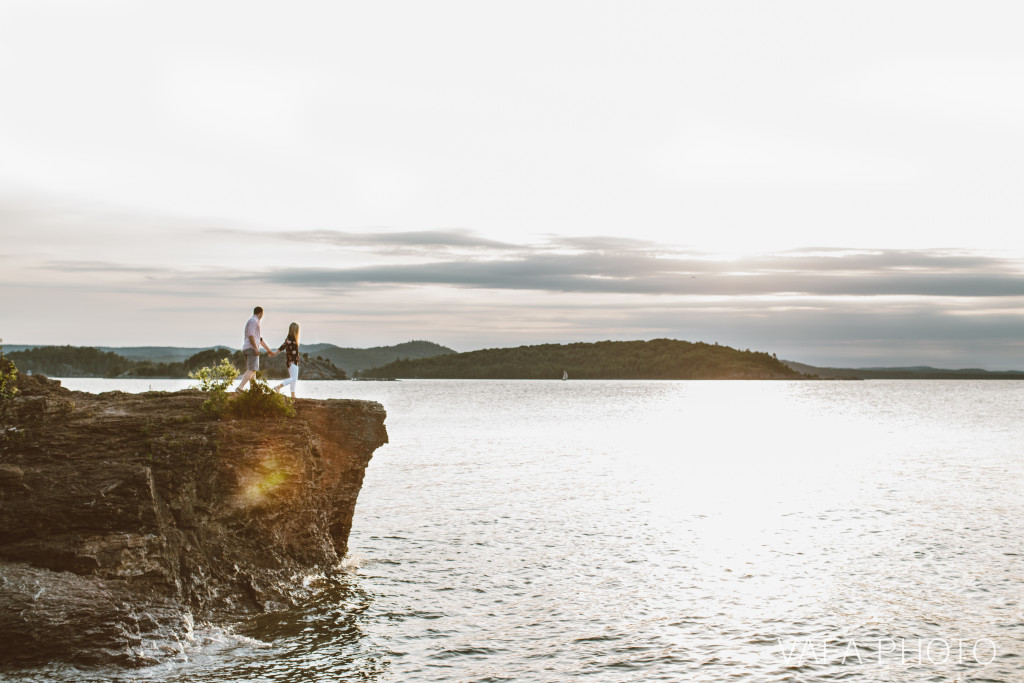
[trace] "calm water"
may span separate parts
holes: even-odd
[[[365,398],[384,403],[391,443],[378,451],[366,473],[344,570],[318,601],[298,611],[266,616],[228,630],[199,626],[193,643],[161,666],[132,672],[88,672],[56,667],[7,680],[306,681],[1022,681],[1024,665],[1024,382],[634,382],[404,381],[400,382],[303,382],[302,396]],[[69,389],[178,389],[185,381],[65,380]]]

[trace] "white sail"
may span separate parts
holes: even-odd
[[[563,375],[562,379],[563,381],[568,379],[568,376],[567,371],[563,370]]]

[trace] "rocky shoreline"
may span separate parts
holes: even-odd
[[[90,394],[66,391],[58,382],[36,375],[19,378],[20,395],[0,403],[0,643],[0,668],[52,663],[145,665],[158,661],[170,644],[189,640],[196,620],[219,622],[292,606],[303,594],[303,577],[335,571],[346,552],[353,513],[365,470],[375,450],[387,441],[384,409],[379,403],[351,400],[297,400],[295,418],[219,420],[200,409],[207,396],[200,391]]]

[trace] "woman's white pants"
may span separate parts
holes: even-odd
[[[297,383],[299,367],[298,364],[293,364],[288,366],[289,378],[281,382],[281,387],[291,385],[291,393],[294,394]]]

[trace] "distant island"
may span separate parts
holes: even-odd
[[[848,368],[818,367],[790,361],[783,361],[791,368],[804,374],[821,379],[854,379],[858,380],[877,379],[985,379],[1008,379],[1013,380],[1024,379],[1024,371],[992,371],[974,368],[960,369],[945,369],[928,366]]]
[[[665,339],[646,341],[607,341],[592,343],[549,344],[489,349],[424,358],[399,360],[358,373],[360,378],[505,379],[560,379],[564,376],[574,379],[799,379],[805,377],[770,354],[712,344]]]

